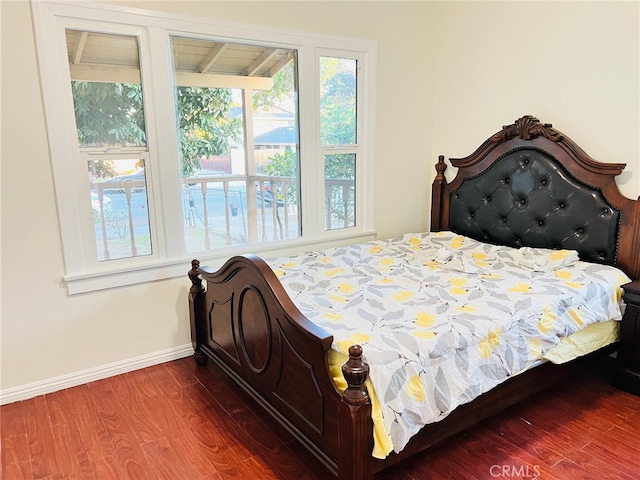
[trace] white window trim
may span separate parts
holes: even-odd
[[[32,0],[37,52],[48,133],[65,268],[64,279],[69,295],[186,275],[191,257],[216,268],[232,255],[250,252],[266,256],[288,255],[304,249],[314,249],[369,240],[375,237],[373,203],[374,168],[376,41],[264,27],[206,18],[194,17],[95,3],[80,3],[50,0]],[[153,192],[174,193],[180,188],[179,168],[168,168],[174,161],[177,144],[176,135],[164,135],[161,119],[174,117],[172,102],[153,102],[152,98],[173,98],[173,82],[165,67],[170,54],[169,39],[171,35],[211,38],[211,31],[218,38],[257,44],[278,44],[298,50],[299,100],[302,107],[299,114],[300,154],[306,163],[301,166],[301,205],[318,204],[318,209],[303,211],[303,237],[282,242],[233,245],[223,249],[185,254],[181,235],[175,235],[175,224],[182,225],[181,208],[161,198],[151,198]],[[87,242],[83,223],[91,206],[82,204],[77,199],[88,198],[88,184],[79,181],[87,173],[80,171],[84,166],[78,157],[76,131],[68,126],[75,124],[69,81],[64,33],[65,28],[99,28],[104,22],[120,26],[123,34],[139,36],[143,75],[154,78],[153,83],[144,83],[148,149],[152,152],[149,181],[152,186],[149,201],[151,228],[155,237],[152,255],[105,262],[91,261],[95,246]],[[319,112],[317,60],[321,51],[323,55],[357,58],[365,65],[359,72],[358,107],[358,162],[356,175],[357,221],[356,227],[326,231],[322,228],[324,214],[322,198],[312,196],[323,189],[324,179],[319,142]]]

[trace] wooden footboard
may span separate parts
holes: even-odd
[[[351,358],[342,369],[349,386],[343,398],[331,379],[326,354],[333,340],[331,335],[306,319],[293,304],[272,271],[261,258],[249,255],[230,258],[217,272],[201,267],[195,259],[189,274],[192,284],[189,297],[191,329],[195,360],[203,366],[211,358],[306,447],[332,472],[341,479],[358,480],[371,479],[372,424],[369,399],[363,386],[369,369],[361,360],[362,349],[358,347],[351,347]]]
[[[332,473],[340,480],[371,480],[374,474],[397,463],[506,408],[570,374],[572,366],[546,364],[511,379],[470,403],[459,408],[442,421],[424,428],[400,454],[393,453],[384,460],[373,459],[373,422],[371,418],[371,404],[364,385],[370,368],[362,359],[362,347],[355,345],[350,347],[349,360],[341,367],[349,388],[342,394],[337,390],[330,375],[326,353],[331,346],[332,337],[301,314],[291,301],[273,272],[263,260],[255,256],[238,256],[230,259],[220,270],[213,272],[194,259],[189,275],[192,282],[189,299],[192,340],[195,360],[202,366],[211,358],[278,422],[282,425]]]

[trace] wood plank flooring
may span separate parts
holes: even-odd
[[[2,461],[0,476],[3,480],[58,479],[82,480],[125,479],[174,480],[271,479],[322,480],[328,477],[326,471],[286,432],[274,426],[257,406],[247,401],[246,394],[226,379],[216,367],[198,368],[190,357],[4,406],[0,408]],[[599,368],[588,367],[579,377],[552,388],[389,470],[376,475],[376,480],[475,479],[513,478],[566,480],[587,479],[640,479],[640,398],[612,387]]]

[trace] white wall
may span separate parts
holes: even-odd
[[[427,228],[433,163],[438,154],[456,157],[470,153],[490,134],[524,114],[533,114],[561,129],[597,159],[629,163],[624,188],[628,196],[640,196],[639,113],[639,3],[570,3],[340,2],[141,2],[126,3],[132,6],[342,35],[369,38],[378,41],[376,173],[376,225],[381,237]],[[101,367],[159,352],[184,355],[188,342],[187,277],[70,297],[60,283],[63,267],[29,3],[0,1],[2,34],[2,218],[2,380],[2,392],[24,392],[60,379],[81,378],[87,372],[97,373]]]
[[[622,192],[633,199],[640,196],[640,42],[639,34],[640,2],[516,2],[442,2],[434,4],[436,49],[436,85],[431,152],[455,158],[468,155],[493,133],[525,114],[531,114],[565,133],[596,160],[628,164],[620,179]]]

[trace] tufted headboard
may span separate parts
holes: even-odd
[[[626,164],[601,163],[591,158],[568,137],[532,116],[524,116],[489,138],[473,154],[461,159],[450,159],[451,164],[459,169],[455,177],[449,184],[444,175],[447,166],[442,155],[438,160],[432,194],[431,231],[450,230],[485,242],[518,247],[523,246],[577,250],[584,261],[617,265],[634,279],[640,278],[640,201],[628,199],[621,194],[615,182],[615,177],[621,173]]]

